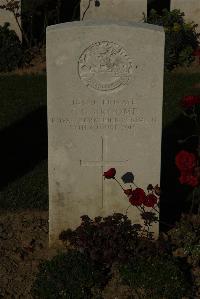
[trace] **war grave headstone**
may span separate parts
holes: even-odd
[[[125,214],[130,204],[126,196],[113,180],[104,180],[103,173],[110,168],[116,168],[118,179],[128,172],[134,173],[136,184],[146,190],[147,184],[159,185],[160,180],[162,114],[163,86],[164,52],[164,32],[161,27],[152,25],[129,22],[118,23],[86,21],[60,24],[47,27],[47,86],[48,108],[48,161],[49,183],[49,236],[50,246],[59,243],[58,238],[60,232],[68,228],[76,228],[81,222],[80,216],[85,215],[91,217],[111,215],[115,212]],[[128,211],[127,216],[135,223],[143,223],[139,212],[133,205]],[[158,222],[151,228],[157,236],[158,232]]]
[[[120,21],[118,20],[125,21],[143,21],[143,13],[147,14],[147,0],[125,0],[127,1],[121,0],[101,0],[97,2],[93,1],[86,0],[82,0],[80,4],[80,18],[81,20],[84,16],[84,20],[107,20]],[[99,3],[99,6],[96,5],[96,3]]]

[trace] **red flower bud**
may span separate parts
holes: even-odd
[[[103,176],[107,179],[111,179],[115,177],[116,171],[116,169],[114,168],[110,168],[108,171],[104,172]]]

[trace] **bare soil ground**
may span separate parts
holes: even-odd
[[[47,259],[51,259],[57,252],[56,249],[48,249],[48,212],[44,212],[31,210],[18,212],[0,211],[0,291],[0,298],[32,298],[30,292],[31,287],[38,269],[39,263]]]

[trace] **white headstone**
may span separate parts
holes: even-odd
[[[144,12],[146,16],[147,14],[147,0],[100,0],[100,6],[98,7],[95,6],[95,1],[90,1],[90,4],[88,8],[89,0],[81,0],[80,6],[81,10],[81,11],[80,15],[82,20],[83,15],[84,16],[84,20],[99,20],[122,21],[143,21],[143,14]]]
[[[197,25],[198,23],[197,32],[200,32],[200,0],[171,0],[171,10],[178,9],[185,13],[185,17],[184,17],[187,22],[191,22],[194,21]]]
[[[80,216],[86,215],[90,217],[110,215],[116,212],[124,214],[130,204],[126,196],[114,180],[103,180],[103,172],[111,168],[116,168],[117,172],[116,176],[120,181],[121,176],[127,172],[132,172],[135,176],[135,183],[140,187],[145,189],[150,183],[154,185],[160,184],[161,141],[163,87],[164,49],[164,32],[161,27],[147,24],[129,23],[118,23],[74,22],[51,26],[47,28],[47,78],[48,100],[48,137],[49,205],[49,212],[50,246],[57,242],[59,233],[64,229],[77,227],[80,223]],[[135,223],[142,223],[140,214],[135,206],[128,209],[128,216]],[[153,231],[158,235],[158,224],[154,224]],[[129,188],[130,184],[125,184],[124,187]]]
[[[21,32],[14,16],[12,12],[9,11],[4,9],[0,9],[0,26],[3,26],[5,22],[11,23],[9,28],[15,31],[21,41],[22,37]],[[7,1],[5,0],[0,0],[0,5],[6,5]],[[18,21],[20,25],[21,23],[21,19],[19,16]],[[20,14],[21,12],[21,8],[19,12]]]

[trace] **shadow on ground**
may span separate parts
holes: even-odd
[[[39,163],[43,160],[47,158],[47,114],[46,105],[33,112],[29,114],[22,120],[0,131],[1,150],[0,163],[1,174],[0,185],[0,191],[5,187],[11,182],[15,180],[29,172]]]

